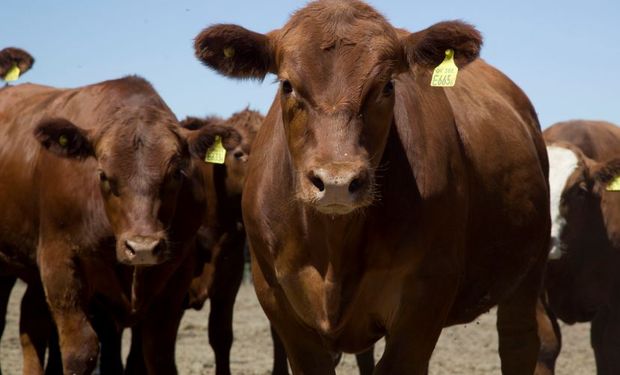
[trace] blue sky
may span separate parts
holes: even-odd
[[[61,87],[74,87],[136,73],[150,80],[178,116],[216,114],[226,116],[248,105],[265,113],[271,103],[276,86],[270,76],[262,83],[251,81],[233,81],[206,69],[194,58],[192,44],[194,37],[206,26],[215,23],[237,23],[255,31],[266,32],[284,24],[291,12],[304,5],[306,1],[207,1],[53,0],[31,0],[24,2],[2,4],[0,14],[0,47],[17,46],[30,51],[37,60],[35,67],[20,80]],[[620,25],[620,0],[566,1],[530,0],[509,1],[455,0],[433,1],[398,0],[371,0],[372,4],[395,25],[415,31],[442,20],[462,19],[477,26],[485,38],[482,57],[503,71],[525,90],[536,107],[543,127],[558,121],[576,118],[608,120],[620,124]]]

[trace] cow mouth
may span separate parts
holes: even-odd
[[[350,213],[354,211],[359,207],[355,206],[345,204],[332,203],[330,204],[320,205],[322,204],[315,205],[315,209],[320,212],[324,214],[331,215],[345,215]]]

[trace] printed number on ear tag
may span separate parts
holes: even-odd
[[[452,87],[455,85],[458,72],[458,68],[454,61],[454,52],[451,48],[445,51],[445,57],[441,64],[434,69],[431,81],[431,86],[436,87]]]
[[[6,75],[5,74],[4,80],[8,82],[15,81],[19,78],[21,72],[18,66],[14,64],[9,70]]]
[[[206,162],[218,164],[223,164],[225,160],[226,153],[226,149],[223,147],[222,140],[220,136],[216,136],[214,144],[207,150],[205,158]]]
[[[620,175],[618,176],[617,176],[611,181],[609,183],[606,188],[607,191],[620,192]]]

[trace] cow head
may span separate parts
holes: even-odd
[[[590,320],[599,307],[608,301],[612,284],[612,279],[617,271],[614,267],[620,254],[620,192],[608,191],[609,185],[614,178],[620,175],[620,158],[602,162],[597,162],[585,156],[576,148],[567,144],[558,143],[547,147],[550,163],[550,180],[552,223],[552,230],[549,272],[550,301],[562,319],[569,322]]]
[[[221,135],[225,147],[231,150],[238,146],[239,136],[233,129],[207,128],[194,131],[181,128],[174,116],[168,111],[153,108],[145,110],[132,108],[120,109],[96,130],[81,128],[68,120],[60,118],[43,120],[35,129],[35,135],[44,148],[61,157],[77,159],[96,158],[98,170],[93,170],[93,178],[97,178],[106,213],[116,239],[116,255],[120,262],[132,265],[156,265],[172,257],[174,249],[168,232],[177,207],[178,197],[182,186],[193,173],[190,155],[202,159],[217,135]]]
[[[208,117],[204,119],[189,117],[181,122],[181,126],[191,129],[199,129],[206,126],[221,126],[233,129],[239,133],[240,137],[240,141],[235,148],[226,154],[225,164],[226,168],[226,176],[225,180],[226,192],[229,196],[240,196],[247,173],[247,163],[251,148],[257,132],[261,125],[264,117],[258,112],[247,108],[234,114],[226,120],[215,117]]]
[[[371,7],[359,1],[316,1],[295,13],[283,28],[266,34],[256,33],[235,25],[214,25],[202,31],[195,40],[196,55],[206,65],[229,77],[262,79],[268,73],[276,74],[281,84],[276,99],[281,109],[282,123],[296,176],[296,197],[324,214],[346,214],[371,204],[374,198],[375,171],[380,163],[392,122],[396,94],[399,89],[398,74],[416,67],[430,71],[444,59],[446,49],[454,49],[456,64],[462,67],[477,58],[482,41],[480,34],[471,26],[458,21],[443,22],[416,33],[410,33],[395,29]]]

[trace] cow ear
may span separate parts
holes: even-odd
[[[600,186],[601,190],[613,191],[620,193],[620,158],[615,158],[603,162],[597,163],[592,169],[591,176],[592,174],[595,184]]]
[[[87,131],[78,127],[68,120],[61,118],[45,119],[37,125],[34,131],[34,135],[44,148],[53,153],[62,157],[82,159],[95,155],[94,148]]]
[[[203,118],[189,116],[180,122],[180,123],[183,128],[190,130],[196,130],[200,129],[205,126],[209,126],[221,123],[224,121],[222,119],[216,116],[210,116]]]
[[[223,75],[233,78],[246,78],[263,79],[267,73],[275,73],[274,53],[269,36],[251,31],[237,25],[219,24],[204,29],[195,39],[194,45],[196,57],[206,65]]]
[[[410,67],[416,64],[428,68],[434,68],[442,62],[446,55],[446,50],[451,49],[454,51],[454,59],[457,66],[462,67],[470,63],[478,57],[483,42],[480,32],[471,25],[461,21],[446,21],[435,24],[424,30],[406,35],[402,41],[404,46],[406,56]]]
[[[221,136],[223,147],[228,151],[238,147],[241,142],[241,135],[234,129],[230,127],[218,125],[209,125],[196,130],[185,129],[185,136],[188,143],[190,154],[195,157],[202,159],[204,159],[208,149],[215,143],[216,136]]]

